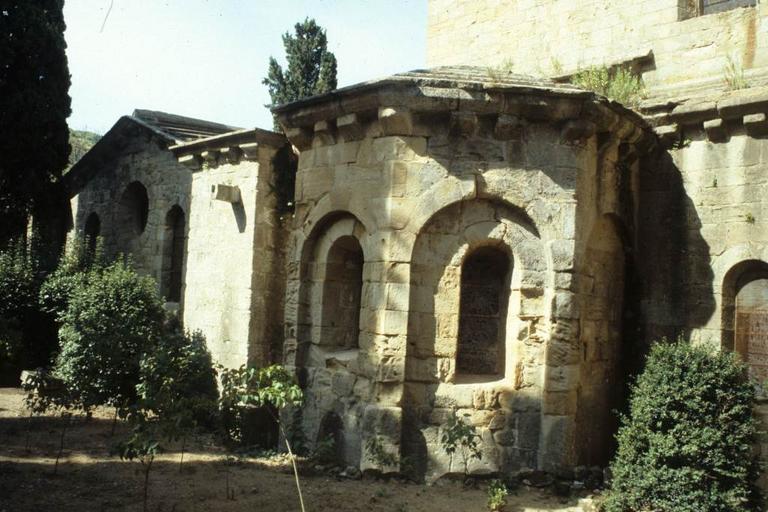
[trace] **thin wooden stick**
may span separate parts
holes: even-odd
[[[66,431],[72,414],[66,413],[62,413],[62,417],[67,418],[62,429],[60,439],[60,443],[59,450],[56,457],[55,463],[54,470],[53,474],[56,475],[60,458],[63,452],[64,442]]]
[[[148,496],[149,476],[151,468],[154,458],[154,456],[150,456],[146,465],[145,474],[144,484],[143,507],[143,511],[146,512],[148,511]]]
[[[271,410],[267,407],[269,413],[278,425],[280,431],[284,438],[289,455],[292,463],[294,474],[302,512],[306,512],[302,494],[300,484],[297,467],[294,454],[293,453],[289,442],[288,437],[280,421]]]
[[[278,424],[285,440],[287,449],[292,463],[295,479],[301,507],[302,512],[306,512],[301,490],[298,473],[296,462],[288,440],[285,432],[281,426],[278,421]]]
[[[186,436],[183,436],[182,439],[181,454],[179,466],[179,473],[182,473],[182,466],[184,457],[186,441]]]
[[[27,423],[27,428],[25,442],[25,450],[28,451],[30,450],[30,436],[34,411],[30,410]]]
[[[116,406],[115,409],[111,430],[110,437],[113,437],[115,433],[118,416],[118,409]]]

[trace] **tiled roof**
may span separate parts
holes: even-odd
[[[178,142],[186,142],[209,137],[241,129],[241,128],[164,112],[140,109],[135,109],[131,117],[136,118],[148,125],[172,138]]]

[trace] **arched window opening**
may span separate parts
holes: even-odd
[[[456,374],[496,376],[504,374],[504,343],[509,289],[510,259],[504,251],[495,247],[480,247],[469,254],[462,263],[459,317],[459,330],[456,363]]]
[[[183,265],[185,245],[185,216],[183,210],[176,204],[168,212],[165,219],[163,260],[162,273],[162,288],[163,294],[169,302],[180,302],[181,297],[183,274]]]
[[[741,356],[748,366],[750,377],[761,384],[768,380],[768,268],[762,265],[746,272],[739,278],[736,284],[736,289],[734,327],[734,348]]]
[[[118,222],[122,224],[121,227],[123,231],[129,234],[136,235],[143,233],[146,227],[148,216],[148,206],[149,204],[147,190],[140,182],[136,181],[129,184],[121,197],[119,205],[119,215]]]
[[[358,348],[360,310],[361,302],[363,268],[364,258],[362,249],[357,239],[352,236],[343,236],[336,240],[330,248],[327,259],[323,292],[322,323],[321,345],[342,349]]]
[[[98,216],[95,212],[91,212],[87,218],[85,224],[84,233],[85,243],[89,254],[95,253],[98,237],[100,236],[101,228],[101,223]]]
[[[325,415],[321,421],[316,442],[316,451],[322,459],[321,463],[338,465],[344,463],[344,448],[345,444],[343,420],[334,412],[330,412]]]

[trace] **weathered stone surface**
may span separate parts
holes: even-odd
[[[735,118],[750,114],[768,111],[768,92],[758,89],[746,89],[735,93],[717,102],[718,111],[723,118]]]
[[[585,120],[573,120],[566,123],[562,129],[561,134],[562,140],[569,143],[586,140],[594,134],[596,130],[596,126],[593,122]]]
[[[763,136],[768,134],[768,116],[764,113],[758,113],[754,114],[748,114],[743,117],[743,123],[748,133],[752,136]]]
[[[381,126],[383,134],[388,135],[411,135],[413,132],[413,126],[414,122],[411,112],[407,110],[388,107],[380,107],[378,113],[379,122]]]
[[[365,134],[365,127],[357,114],[347,114],[336,119],[336,125],[339,135],[346,141],[354,141],[362,139]]]
[[[231,185],[219,184],[215,186],[214,199],[227,202],[234,204],[239,203],[243,200],[241,194],[239,187]]]
[[[643,72],[645,84],[651,96],[670,94],[670,89],[705,85],[711,88],[723,88],[723,69],[728,59],[735,55],[744,56],[744,70],[759,62],[760,48],[753,31],[761,25],[764,14],[759,8],[735,9],[690,19],[677,0],[643,0],[630,5],[620,0],[580,0],[563,6],[559,13],[563,22],[550,24],[552,6],[548,3],[536,4],[522,11],[510,8],[509,4],[483,0],[431,0],[427,31],[427,66],[466,65],[487,66],[492,74],[502,74],[510,61],[514,72],[539,76],[568,77],[591,66],[620,65]]]
[[[506,114],[498,115],[494,129],[494,137],[501,140],[518,140],[522,137],[525,124],[525,121],[518,117]]]
[[[726,125],[724,119],[713,119],[704,122],[704,129],[709,140],[713,142],[722,142],[726,140],[728,136]]]
[[[697,102],[699,101],[694,101],[674,107],[670,115],[670,117],[680,124],[692,124],[701,123],[718,117],[717,104],[713,101]]]
[[[490,80],[486,69],[454,68],[405,74],[275,109],[291,142],[299,150],[294,215],[280,218],[276,209],[276,152],[267,139],[195,146],[193,154],[220,153],[190,177],[185,324],[205,330],[214,357],[228,365],[281,360],[294,367],[306,394],[298,427],[312,441],[336,432],[344,464],[370,471],[397,472],[400,457],[415,457],[430,479],[465,470],[440,445],[441,435],[455,416],[477,427],[483,458],[469,462],[468,472],[481,475],[550,458],[575,465],[572,431],[554,428],[542,418],[556,416],[571,427],[579,413],[592,407],[599,376],[611,375],[613,351],[594,342],[621,333],[623,288],[623,239],[608,226],[624,224],[630,241],[637,208],[636,141],[652,136],[641,119],[614,103],[566,85],[514,75]],[[240,202],[213,200],[220,185],[240,189]],[[244,156],[233,160],[220,149],[238,147]],[[162,231],[159,217],[152,217],[155,232]],[[591,322],[582,334],[580,322]],[[590,395],[578,394],[581,385]]]

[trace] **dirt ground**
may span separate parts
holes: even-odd
[[[52,415],[29,419],[23,404],[23,393],[20,389],[0,388],[0,512],[45,511],[142,511],[143,474],[140,463],[121,460],[109,454],[110,448],[125,432],[125,425],[118,425],[115,435],[111,436],[112,419],[110,411],[97,411],[92,419],[73,418],[66,433],[63,455],[54,476],[54,463],[60,440],[62,420]],[[192,443],[184,457],[183,472],[179,465],[179,451],[169,450],[156,459],[151,472],[147,510],[154,512],[222,511],[296,511],[300,509],[289,461],[286,456],[242,457],[227,465],[225,452],[208,440],[201,438]],[[468,489],[458,483],[448,482],[431,486],[372,479],[350,480],[324,475],[310,475],[305,469],[301,479],[307,512],[332,511],[401,512],[440,511],[463,512],[487,510],[485,484],[480,483],[476,489]],[[577,499],[564,500],[535,489],[522,489],[509,497],[506,512],[581,512]],[[227,499],[227,478],[234,495],[234,499]]]

